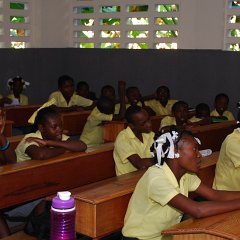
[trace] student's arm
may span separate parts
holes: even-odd
[[[134,154],[130,156],[127,159],[131,162],[134,167],[138,169],[142,169],[147,168],[155,164],[156,163],[154,158],[141,158],[138,154]]]
[[[26,150],[26,153],[33,159],[37,159],[42,160],[54,157],[59,155],[63,153],[67,150],[75,152],[81,152],[85,151],[87,147],[86,144],[79,140],[55,141],[57,140],[45,140],[31,137],[26,139],[27,142],[33,142],[33,141],[39,144],[39,146],[34,145],[30,145]]]
[[[119,114],[115,114],[113,115],[113,119],[111,120],[120,120],[124,119],[126,110],[125,95],[125,85],[126,85],[124,81],[119,81],[118,84],[118,89],[120,101],[120,107]]]
[[[179,194],[172,198],[168,203],[171,206],[184,212],[185,213],[189,214],[195,218],[198,218],[210,216],[239,209],[240,209],[240,192],[231,192],[214,190],[202,183],[201,183],[199,187],[197,188],[196,193],[210,201],[197,202],[181,194]]]

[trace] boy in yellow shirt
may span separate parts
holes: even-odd
[[[142,108],[136,105],[137,106],[130,106],[126,111],[126,118],[128,123],[128,127],[119,133],[114,144],[114,148],[113,157],[114,157],[116,174],[117,176],[131,172],[151,166],[155,163],[155,161],[150,152],[150,148],[153,142],[154,138],[154,134],[152,130],[151,122],[149,118],[149,114]]]
[[[97,105],[92,111],[89,116],[85,125],[82,133],[80,137],[80,140],[84,142],[88,147],[98,145],[103,143],[104,142],[102,124],[109,121],[116,120],[121,120],[124,118],[126,106],[125,105],[125,82],[121,81],[119,81],[119,87],[120,105],[120,109],[119,114],[114,114],[115,104],[115,103],[112,99],[107,97],[103,97],[98,100]]]
[[[218,118],[224,120],[235,120],[235,119],[233,115],[230,111],[227,110],[229,102],[229,98],[226,94],[222,93],[216,95],[215,100],[215,108],[211,113],[210,115],[213,117]]]

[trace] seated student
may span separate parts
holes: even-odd
[[[6,112],[3,110],[5,109],[0,108],[0,165],[10,164],[11,163],[15,163],[16,161],[16,155],[14,149],[11,147],[10,143],[6,138],[3,133],[5,126],[6,116]]]
[[[25,81],[22,77],[18,76],[11,78],[8,80],[8,86],[11,92],[11,94],[10,94],[6,97],[12,100],[11,106],[12,105],[28,105],[28,98],[26,95],[22,94],[24,88],[25,88],[30,85],[30,83]]]
[[[102,124],[109,121],[116,120],[121,120],[124,118],[125,112],[125,82],[120,81],[119,84],[120,107],[120,109],[119,114],[114,114],[114,110],[115,104],[113,100],[107,97],[102,97],[98,100],[97,105],[92,111],[88,117],[80,138],[88,147],[98,145],[103,143],[104,142]]]
[[[109,98],[115,102],[116,102],[116,96],[114,87],[110,85],[104,85],[101,89],[101,94],[100,98],[105,97]]]
[[[54,105],[57,107],[57,110],[62,111],[69,111],[88,110],[90,107],[90,110],[93,106],[94,108],[93,101],[89,99],[87,99],[78,95],[74,92],[74,81],[72,77],[65,75],[63,75],[59,77],[58,82],[58,91],[53,92],[49,97],[50,102],[53,98],[55,101]]]
[[[93,101],[97,100],[95,93],[90,91],[89,88],[89,87],[88,83],[84,81],[81,81],[77,83],[76,89],[76,93],[80,96],[81,96],[87,99],[93,100]]]
[[[219,157],[216,165],[214,182],[212,187],[218,190],[227,190],[240,191],[240,147],[239,149],[240,141],[240,125],[238,122],[237,127],[237,129],[236,129],[230,134],[226,137],[221,146]]]
[[[182,101],[178,101],[173,105],[172,110],[172,115],[174,116],[167,116],[163,118],[160,125],[160,129],[161,129],[168,126],[176,125],[181,127],[182,126],[191,125],[190,121],[188,119],[188,105],[186,102]]]
[[[148,114],[152,116],[156,114],[155,113],[150,107],[146,106],[145,105],[144,101],[143,101],[142,97],[138,88],[134,86],[130,87],[129,86],[126,90],[126,94],[127,100],[126,109],[131,106],[136,106],[136,105],[141,107],[145,109],[148,113]],[[115,109],[118,108],[118,104],[117,103]]]
[[[126,111],[125,117],[128,123],[128,127],[120,132],[117,137],[114,145],[113,158],[114,156],[116,174],[117,176],[131,172],[135,171],[139,169],[147,168],[155,163],[153,158],[150,152],[150,148],[153,142],[154,132],[153,134],[152,129],[151,122],[149,118],[149,114],[141,107],[136,105],[137,106],[130,106]]]
[[[172,107],[175,102],[177,102],[177,100],[174,100],[170,99],[170,91],[168,87],[164,86],[161,86],[157,88],[156,93],[156,99],[145,101],[145,105],[151,107],[156,114],[157,116],[166,115],[171,115],[172,111]]]
[[[201,103],[197,105],[195,109],[195,116],[194,116],[188,120],[191,122],[198,123],[200,125],[209,124],[211,123],[210,110],[210,109],[208,105],[204,103]]]
[[[200,154],[198,150],[199,144],[199,140],[195,139],[191,132],[185,131],[178,131],[176,130],[165,133],[158,138],[155,143],[155,150],[157,154],[158,163],[148,169],[138,182],[129,203],[124,222],[124,226],[122,230],[123,236],[123,240],[137,239],[141,240],[145,239],[157,240],[164,239],[160,232],[180,222],[183,214],[185,213],[195,218],[200,218],[240,209],[240,192],[220,191],[214,190],[203,183],[201,181],[196,174],[200,168]],[[202,202],[197,202],[187,197],[189,192],[195,192],[200,196],[208,200]]]
[[[72,140],[67,136],[63,134],[62,123],[60,115],[51,107],[47,107],[38,111],[37,115],[35,119],[35,125],[38,130],[34,133],[27,134],[18,145],[16,149],[17,159],[18,162],[34,159],[39,160],[43,160],[47,159],[63,154],[66,150],[76,152],[86,151],[86,145],[82,142],[78,140]]]
[[[229,98],[226,94],[222,93],[221,93],[217,95],[216,94],[215,101],[215,109],[210,113],[211,117],[212,117],[224,120],[235,120],[234,116],[233,115],[230,111],[227,110],[229,102]]]

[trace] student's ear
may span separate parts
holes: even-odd
[[[40,132],[44,132],[44,126],[42,124],[38,124],[38,129]]]

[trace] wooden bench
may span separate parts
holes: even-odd
[[[13,121],[7,120],[6,121],[4,131],[5,132],[3,132],[6,137],[11,137],[12,135],[12,131]]]
[[[8,139],[10,143],[12,148],[15,149],[16,149],[17,146],[23,138],[25,136],[23,135],[16,135],[18,136],[13,136],[6,138]]]
[[[41,105],[37,104],[39,105],[32,105],[18,106],[4,107],[4,108],[6,112],[6,119],[12,121],[13,121],[13,127],[25,127],[30,125],[28,122],[28,120],[32,115]]]
[[[140,170],[135,172],[134,172],[87,185],[71,190],[75,198],[76,204],[76,231],[80,233],[96,239],[117,231],[121,229],[123,225],[123,222],[128,203],[138,181],[144,173],[146,171]],[[212,184],[213,180],[215,166],[219,153],[217,152],[210,156],[202,158],[201,168],[198,174],[202,181],[210,186]]]
[[[93,148],[89,148],[87,153],[73,153],[68,152],[58,157],[47,160],[31,160],[15,164],[5,165],[0,167],[0,183],[1,181],[0,190],[0,209],[8,207],[28,201],[54,194],[58,191],[66,190],[91,183],[95,182],[115,176],[115,166],[113,158],[113,144],[109,143]]]
[[[67,135],[79,135],[81,134],[86,122],[89,115],[90,115],[91,111],[81,111],[77,112],[77,111],[75,112],[67,112],[61,113],[61,117],[63,124],[63,128],[66,132],[67,130]]]

